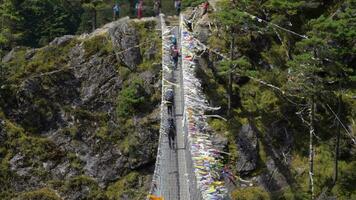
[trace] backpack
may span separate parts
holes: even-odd
[[[174,121],[171,117],[169,120],[168,118],[168,126],[169,130],[170,130],[174,131],[175,127]]]
[[[176,45],[177,44],[177,40],[175,36],[173,36],[171,40],[171,42],[174,44],[172,45]]]
[[[165,100],[170,102],[173,103],[174,95],[173,90],[168,90],[165,95]]]

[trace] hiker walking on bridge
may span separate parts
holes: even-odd
[[[178,16],[180,14],[181,8],[181,1],[179,0],[175,0],[174,2],[174,6],[176,10]]]
[[[167,107],[169,117],[170,116],[174,115],[173,114],[173,109],[174,97],[174,93],[172,89],[168,89],[165,94],[165,99]]]
[[[174,120],[173,118],[169,118],[168,121],[168,135],[169,145],[170,149],[174,149],[175,147],[175,135],[176,129],[175,125]]]
[[[177,69],[178,62],[179,56],[179,50],[177,46],[178,45],[172,45],[171,48],[171,58],[174,64],[174,69]]]

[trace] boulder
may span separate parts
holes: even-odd
[[[247,124],[248,125],[243,125],[237,137],[238,156],[237,165],[238,172],[242,174],[247,174],[252,171],[256,169],[258,160],[258,142],[256,133],[253,131],[251,125]]]
[[[142,56],[140,52],[139,41],[139,39],[137,31],[133,25],[133,23],[131,23],[127,20],[123,21],[118,21],[116,26],[114,26],[109,29],[109,34],[113,43],[114,47],[117,47],[113,50],[115,50],[116,55],[121,62],[126,66],[132,70],[136,68],[142,61]]]

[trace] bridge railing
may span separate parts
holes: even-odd
[[[163,139],[168,131],[166,126],[168,117],[167,107],[165,103],[164,95],[169,87],[171,87],[170,84],[167,84],[167,80],[170,80],[172,76],[172,71],[170,66],[171,64],[169,59],[169,47],[168,45],[170,41],[170,31],[166,25],[163,14],[160,14],[159,21],[161,26],[162,40],[162,58],[161,62],[162,66],[161,75],[162,76],[161,89],[162,94],[161,97],[160,116],[161,120],[160,125],[158,145],[156,160],[155,167],[150,189],[149,194],[153,194],[157,196],[162,196],[162,192],[164,185],[160,184],[162,183],[161,169],[162,165],[161,164]]]
[[[218,150],[214,149],[210,137],[212,133],[205,116],[206,111],[220,109],[216,108],[210,107],[201,87],[201,82],[196,76],[196,65],[194,61],[195,53],[201,50],[199,45],[193,38],[191,34],[184,25],[183,15],[181,15],[180,24],[180,31],[182,62],[184,105],[184,116],[183,121],[185,134],[185,144],[187,168],[187,179],[188,177],[191,200],[212,199],[229,199],[228,192],[224,185],[223,178],[220,177],[222,166],[219,161],[221,157]]]

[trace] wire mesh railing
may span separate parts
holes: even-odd
[[[184,125],[186,148],[186,158],[190,193],[191,199],[210,199],[229,199],[228,192],[225,186],[221,173],[223,166],[220,162],[221,156],[218,150],[215,149],[210,139],[211,131],[204,115],[206,111],[219,109],[210,106],[202,90],[200,81],[195,75],[196,65],[194,61],[195,53],[201,50],[200,45],[196,42],[188,31],[184,24],[183,15],[181,15],[180,25],[181,35],[182,60],[184,101]]]
[[[166,126],[167,122],[169,115],[168,117],[167,107],[165,103],[164,95],[171,86],[172,85],[166,82],[172,79],[172,74],[171,65],[169,57],[169,45],[170,31],[166,25],[163,13],[159,17],[160,25],[161,23],[162,41],[162,75],[161,90],[162,92],[160,117],[161,117],[158,145],[155,167],[150,190],[148,194],[153,194],[157,196],[162,196],[162,189],[167,186],[162,184],[162,178],[161,174],[162,168],[161,162],[162,154],[163,139],[166,135],[168,126]]]

